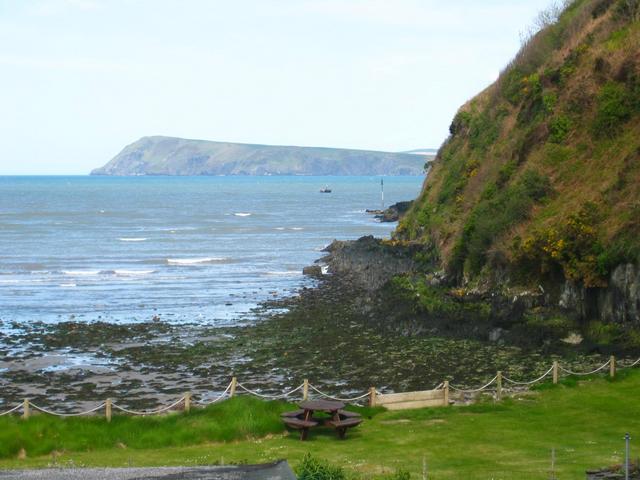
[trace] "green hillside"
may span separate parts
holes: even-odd
[[[397,229],[396,240],[417,241],[435,248],[441,266],[456,284],[526,285],[555,284],[568,279],[587,288],[607,286],[610,273],[617,265],[638,260],[640,243],[640,2],[636,0],[575,0],[557,15],[547,14],[545,27],[530,38],[494,84],[462,106],[450,125],[450,135],[437,156],[419,199]]]
[[[136,175],[420,175],[424,173],[425,162],[433,158],[433,154],[427,152],[423,154],[398,153],[348,149],[247,144],[188,139],[160,136],[142,138],[127,146],[105,165],[92,171],[92,175],[117,175],[121,176]]]

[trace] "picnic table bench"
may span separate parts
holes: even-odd
[[[307,439],[309,428],[317,426],[319,422],[312,420],[306,420],[294,417],[283,417],[284,423],[288,426],[295,429],[299,429],[301,433],[299,438],[303,441]]]
[[[360,414],[344,410],[345,405],[341,402],[322,400],[307,401],[300,404],[301,409],[282,413],[283,422],[289,427],[301,430],[300,439],[304,441],[307,439],[309,429],[321,424],[335,429],[340,439],[345,439],[347,429],[359,425],[362,421]],[[312,416],[317,411],[330,414],[330,418],[324,419]]]
[[[361,418],[361,416],[359,413],[347,411],[345,410],[339,410],[338,413],[341,418],[343,417],[346,418]]]
[[[338,420],[329,420],[324,423],[336,429],[336,433],[337,432],[340,439],[345,439],[347,429],[354,427],[358,425],[362,422],[361,418],[352,417]]]
[[[284,418],[291,418],[304,416],[305,411],[303,409],[299,409],[299,410],[290,411],[282,413],[281,416]]]

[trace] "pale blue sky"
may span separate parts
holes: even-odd
[[[0,174],[83,174],[105,163],[127,144],[142,136],[157,134],[235,142],[364,148],[394,151],[439,146],[446,137],[451,117],[462,103],[492,82],[519,47],[519,35],[550,0],[373,0],[279,1],[257,0],[0,0]]]

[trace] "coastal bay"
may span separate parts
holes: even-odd
[[[0,177],[0,342],[0,384],[5,402],[27,395],[33,398],[93,398],[93,391],[117,386],[119,392],[137,398],[137,390],[158,399],[183,385],[177,381],[192,366],[186,359],[173,362],[174,379],[156,374],[155,368],[171,356],[171,348],[181,349],[210,336],[226,340],[230,331],[259,321],[256,309],[260,303],[294,294],[300,288],[315,285],[315,280],[302,276],[302,269],[322,255],[321,250],[335,238],[355,238],[364,234],[388,236],[394,225],[379,223],[364,210],[380,202],[380,177],[287,177]],[[414,197],[421,187],[423,177],[395,177],[386,181],[386,199],[390,202]],[[127,360],[125,356],[147,355],[165,348],[168,354],[157,354],[159,363],[146,359]],[[220,375],[226,375],[232,368],[233,362],[220,364]],[[331,195],[318,192],[326,184],[334,187]]]
[[[253,310],[256,319],[246,324],[234,326],[175,325],[162,321],[117,324],[67,321],[52,325],[33,323],[19,335],[5,337],[6,346],[32,346],[2,365],[3,405],[13,404],[28,396],[36,403],[55,404],[69,410],[92,406],[96,401],[109,397],[131,407],[148,408],[167,403],[190,390],[198,401],[208,401],[221,393],[235,374],[245,386],[268,395],[287,391],[307,378],[320,388],[335,395],[361,394],[373,385],[382,391],[402,391],[432,388],[446,378],[466,386],[480,385],[501,369],[513,377],[527,379],[543,373],[554,358],[562,358],[564,364],[580,370],[602,363],[606,356],[558,349],[531,348],[443,334],[400,335],[381,328],[378,321],[383,312],[366,316],[355,300],[359,294],[339,275],[326,277],[318,288],[303,287],[292,296],[268,302]],[[55,365],[56,352],[65,351],[79,358],[86,354],[92,358],[92,366]]]
[[[529,377],[547,369],[552,354],[581,366],[600,363],[603,356],[487,341],[487,336],[432,330],[399,332],[393,325],[403,325],[403,320],[387,321],[400,311],[400,304],[373,301],[345,272],[313,278],[302,276],[302,269],[328,253],[322,251],[334,238],[351,239],[368,234],[387,238],[395,224],[379,222],[364,210],[380,201],[378,177],[349,179],[280,177],[266,178],[19,178],[3,177],[4,192],[28,189],[21,201],[2,211],[2,242],[7,248],[1,264],[0,280],[3,284],[0,324],[2,406],[12,404],[26,397],[46,405],[54,402],[71,410],[111,396],[132,407],[152,407],[189,391],[203,401],[223,391],[233,374],[245,384],[266,393],[280,393],[308,378],[334,394],[349,395],[373,386],[388,391],[430,388],[447,378],[470,385],[482,382],[502,367],[516,377]],[[386,182],[387,203],[412,197],[419,190],[422,178],[400,177]],[[318,193],[318,186],[331,183],[335,190],[331,195]],[[47,236],[38,236],[51,223],[59,226]],[[30,213],[34,202],[42,205],[40,213]]]

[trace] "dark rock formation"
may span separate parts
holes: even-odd
[[[395,222],[400,220],[407,212],[413,203],[413,201],[402,201],[392,205],[383,211],[376,211],[370,213],[376,213],[375,218],[379,219],[382,222]]]
[[[322,267],[319,265],[311,265],[313,266],[308,266],[304,267],[302,273],[305,275],[312,277],[322,277],[323,273],[322,272]]]
[[[565,282],[558,300],[558,305],[563,308],[577,312],[582,319],[596,319],[609,323],[626,324],[640,327],[640,268],[633,264],[620,264],[611,272],[607,287],[599,288],[587,288],[583,286],[569,281]]]
[[[371,236],[366,236],[354,241],[335,241],[327,247],[328,255],[320,260],[327,264],[330,273],[348,276],[356,283],[367,291],[374,291],[380,288],[390,280],[393,276],[411,271],[416,268],[414,257],[424,247],[420,245],[401,246],[391,244]]]

